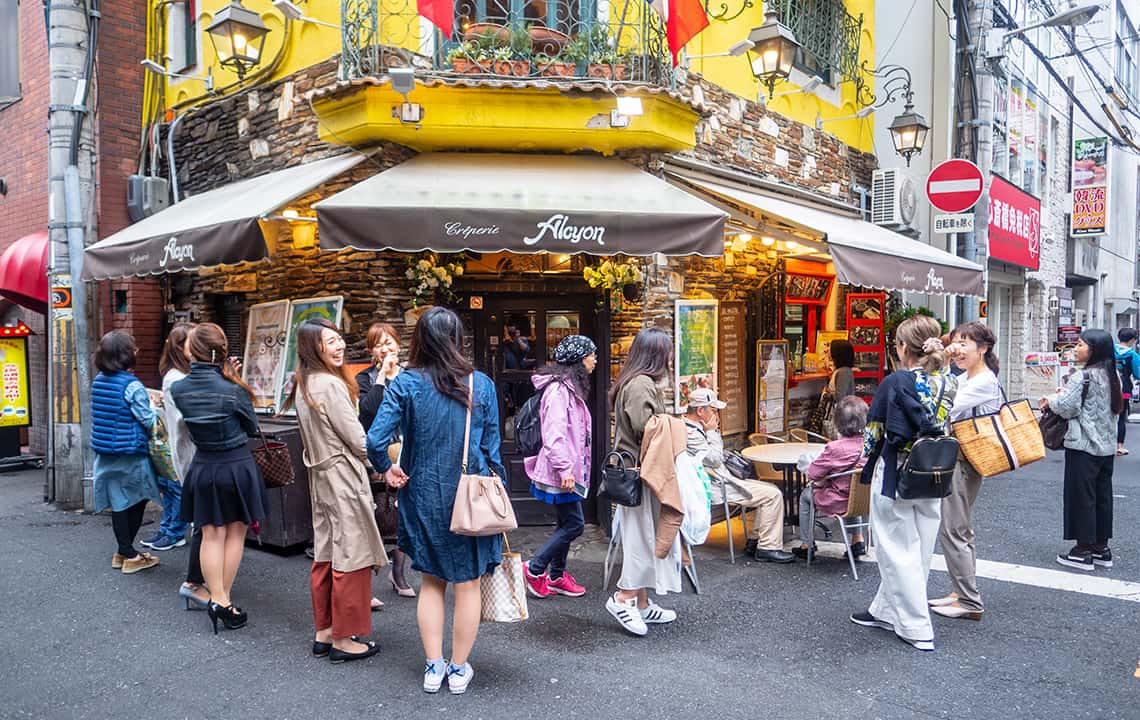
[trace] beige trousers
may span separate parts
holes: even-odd
[[[765,550],[783,550],[783,544],[785,511],[783,495],[779,488],[772,483],[759,480],[744,480],[733,478],[732,483],[739,492],[729,491],[729,502],[738,504],[749,510],[753,510],[750,538],[757,540],[757,548]],[[714,496],[714,502],[720,502],[719,498]]]
[[[941,500],[941,523],[939,538],[950,578],[953,592],[958,595],[960,604],[968,610],[980,612],[984,609],[976,579],[976,556],[975,539],[971,518],[972,507],[982,486],[983,479],[964,458],[960,458],[953,477],[951,494]]]

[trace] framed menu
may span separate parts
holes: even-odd
[[[742,302],[722,302],[719,311],[719,386],[717,390],[719,398],[727,403],[727,407],[721,411],[720,426],[723,435],[746,432],[748,428],[748,409],[745,401],[747,384],[746,351],[746,305]]]
[[[718,301],[714,299],[675,300],[675,371],[674,384],[676,413],[686,412],[690,392],[697,388],[717,388],[717,376],[718,329],[717,320]]]
[[[254,305],[250,309],[242,370],[243,378],[254,392],[253,405],[256,410],[273,414],[278,408],[278,395],[284,369],[287,336],[289,330],[290,300],[282,300]]]
[[[788,342],[784,340],[761,340],[757,342],[756,387],[756,432],[779,435],[787,432],[788,368]]]
[[[298,361],[296,349],[298,327],[307,321],[313,319],[325,319],[340,327],[343,304],[343,296],[322,296],[324,297],[306,298],[291,301],[289,308],[289,321],[278,400],[276,407],[280,409],[292,390],[294,374]],[[291,415],[295,412],[291,409],[285,413]]]

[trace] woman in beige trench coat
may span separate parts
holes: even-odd
[[[337,662],[367,658],[379,651],[377,643],[361,639],[371,634],[371,571],[389,564],[374,516],[374,506],[369,483],[364,431],[358,421],[353,399],[357,394],[354,380],[344,367],[344,340],[328,320],[310,320],[299,327],[297,340],[298,362],[294,388],[287,403],[295,406],[304,445],[304,461],[309,471],[314,537],[314,558],[310,581],[316,633],[312,649],[313,655]]]

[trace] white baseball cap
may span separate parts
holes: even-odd
[[[708,388],[697,388],[690,393],[688,405],[693,408],[710,406],[719,409],[723,409],[727,407],[727,403],[719,400],[716,392]]]

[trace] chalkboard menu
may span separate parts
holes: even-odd
[[[722,302],[720,306],[719,349],[719,382],[718,395],[728,405],[721,413],[721,430],[724,435],[746,432],[748,428],[748,409],[746,399],[747,376],[746,357],[746,332],[745,302]]]

